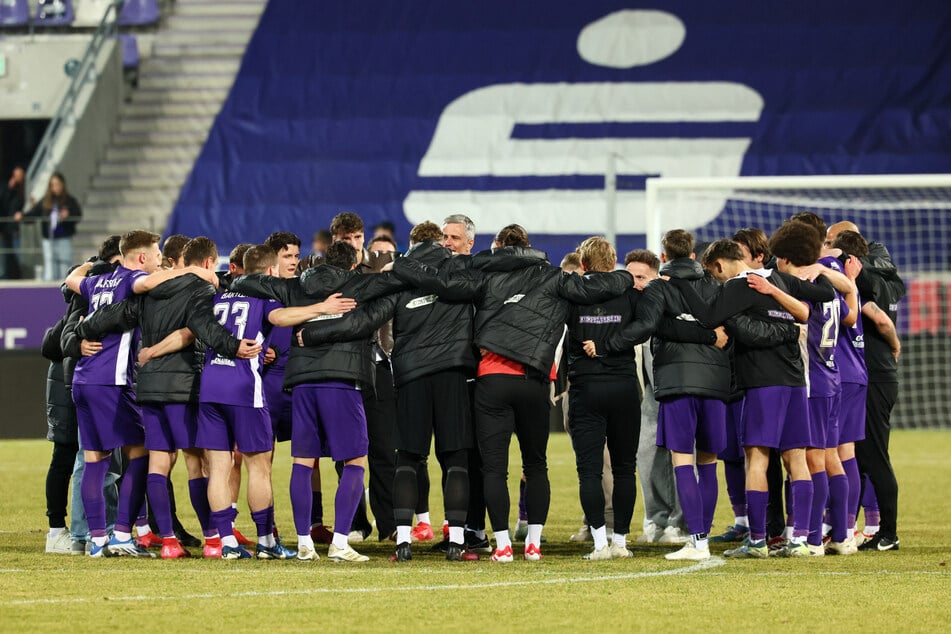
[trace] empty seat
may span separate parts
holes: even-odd
[[[37,7],[35,24],[39,26],[47,26],[51,27],[71,25],[74,19],[74,12],[71,0],[40,0]]]
[[[119,16],[118,24],[124,26],[137,26],[154,24],[158,22],[160,15],[159,8],[157,0],[127,0]]]
[[[28,0],[0,0],[0,27],[13,27],[24,26],[29,23],[29,9]]]

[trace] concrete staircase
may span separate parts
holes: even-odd
[[[143,227],[161,233],[235,77],[248,42],[256,27],[267,0],[176,0],[171,15],[164,18],[152,41],[151,51],[143,51],[137,88],[122,109],[118,126],[83,204],[85,218],[74,241],[77,256],[92,256],[105,236]]]

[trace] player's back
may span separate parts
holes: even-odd
[[[134,366],[134,343],[137,335],[134,330],[124,332],[107,334],[102,340],[102,349],[94,355],[81,357],[77,361],[73,379],[74,384],[107,385],[132,385],[132,370]],[[129,269],[120,265],[111,273],[83,279],[80,286],[81,294],[89,304],[88,314],[92,314],[98,307],[117,303],[133,296],[133,283],[139,277],[147,274],[143,271]]]
[[[226,358],[209,348],[206,353],[205,364],[201,379],[200,401],[252,407],[266,407],[261,371],[263,366],[264,352],[252,359]],[[281,307],[280,303],[273,300],[260,299],[229,291],[215,295],[213,311],[220,324],[238,339],[251,339],[267,348],[265,344],[271,329],[268,317],[271,311]]]

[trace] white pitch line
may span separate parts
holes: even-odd
[[[523,581],[498,582],[475,584],[428,585],[404,587],[324,588],[271,591],[254,591],[216,594],[206,593],[173,596],[169,595],[159,596],[149,595],[85,598],[36,599],[5,601],[0,602],[0,606],[12,606],[46,604],[69,604],[107,601],[136,602],[142,601],[153,602],[159,600],[223,599],[228,598],[291,596],[346,593],[363,594],[386,592],[406,592],[471,589],[485,589],[537,585],[560,585],[573,583],[600,582],[687,574],[711,569],[724,565],[726,561],[718,557],[713,558],[687,567],[651,572],[639,572],[623,574]]]

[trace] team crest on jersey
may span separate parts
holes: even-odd
[[[516,303],[520,301],[524,298],[525,294],[515,294],[509,298],[504,301],[503,304]]]
[[[406,306],[407,309],[414,309],[433,304],[438,298],[437,294],[430,295],[416,298],[407,303]]]

